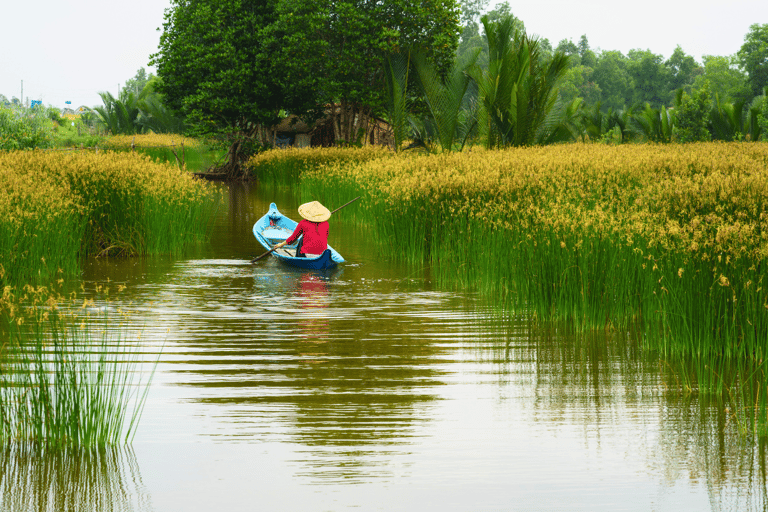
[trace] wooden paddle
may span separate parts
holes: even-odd
[[[249,262],[252,264],[270,254],[276,250],[286,245],[286,242],[282,242],[274,247],[268,251],[253,259]],[[358,200],[362,196],[359,196],[337,208],[330,213],[332,214],[336,212],[354,202]]]

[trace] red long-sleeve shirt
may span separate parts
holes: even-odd
[[[302,253],[317,254],[322,254],[327,247],[327,242],[329,231],[329,224],[327,221],[319,223],[309,221],[303,218],[289,238],[286,240],[287,244],[292,244],[302,234],[304,235],[301,250]]]

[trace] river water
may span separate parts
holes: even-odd
[[[440,289],[430,277],[430,269],[380,260],[367,231],[340,212],[332,219],[330,243],[348,260],[339,269],[323,272],[295,271],[270,257],[251,266],[249,259],[262,252],[250,230],[272,201],[294,219],[299,198],[289,191],[262,190],[258,185],[222,185],[226,192],[209,245],[187,258],[93,260],[87,264],[81,281],[86,290],[106,281],[127,286],[110,300],[128,315],[129,331],[146,355],[145,373],[160,354],[139,429],[130,447],[39,456],[8,449],[0,454],[1,510],[67,510],[214,511],[290,510],[637,511],[766,510],[765,446],[738,436],[728,405],[678,394],[659,360],[641,352],[631,338],[619,332],[577,336],[558,328],[534,326],[523,316],[500,315],[475,293]]]

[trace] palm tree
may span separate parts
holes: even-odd
[[[162,95],[155,91],[155,84],[160,80],[154,76],[137,95],[133,90],[123,89],[118,98],[113,97],[109,92],[99,93],[105,105],[93,108],[99,121],[111,134],[135,134],[151,130],[156,133],[182,133],[184,126],[183,119],[170,112],[163,101]]]
[[[407,120],[411,103],[407,94],[411,65],[410,52],[387,55],[385,62],[385,81],[387,88],[387,108],[390,125],[392,126],[395,152],[399,151],[405,138]]]
[[[667,143],[671,142],[676,119],[673,110],[668,110],[663,106],[659,109],[652,108],[649,103],[646,103],[644,109],[634,114],[632,118],[634,132],[650,142],[656,142]]]
[[[161,80],[156,77],[152,77],[142,90],[138,99],[138,107],[140,111],[138,118],[136,122],[142,129],[146,131],[150,130],[156,133],[183,133],[184,129],[184,119],[174,114],[168,109],[163,100],[163,96],[155,90],[155,85]]]
[[[762,130],[759,121],[761,106],[764,97],[758,97],[754,99],[751,105],[747,106],[743,100],[732,103],[722,103],[717,93],[710,115],[712,136],[713,140],[721,140],[726,141],[746,139],[756,141],[760,138]],[[765,91],[768,92],[768,86]]]
[[[545,142],[556,125],[550,115],[557,101],[557,84],[568,69],[568,56],[561,52],[556,52],[550,60],[544,57],[538,39],[527,36],[523,29],[519,28],[512,15],[507,15],[494,22],[486,15],[481,20],[484,26],[489,48],[489,64],[487,69],[474,68],[473,77],[479,86],[481,104],[484,111],[480,118],[487,123],[487,147],[504,146],[525,146]]]
[[[114,98],[109,92],[101,92],[99,94],[104,104],[103,106],[95,107],[94,110],[101,124],[114,135],[121,134],[135,134],[141,131],[137,121],[139,114],[138,101],[137,94],[130,92],[121,94],[119,99]]]
[[[450,153],[453,149],[457,138],[461,138],[466,142],[466,137],[471,130],[474,120],[467,122],[467,116],[462,115],[463,111],[462,104],[470,81],[469,70],[473,67],[481,48],[476,48],[457,57],[452,66],[446,73],[445,79],[441,79],[440,74],[435,64],[428,58],[424,52],[415,52],[412,57],[414,64],[424,96],[442,151]]]

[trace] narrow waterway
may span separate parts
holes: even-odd
[[[725,405],[675,393],[657,359],[644,355],[628,336],[616,333],[582,336],[532,326],[524,317],[497,316],[475,293],[442,290],[430,279],[430,270],[379,259],[368,232],[340,212],[331,222],[331,243],[348,261],[335,270],[323,272],[296,271],[270,258],[251,265],[249,259],[263,252],[250,229],[272,202],[295,219],[299,199],[289,191],[262,190],[258,185],[221,185],[227,192],[209,245],[186,258],[89,261],[82,278],[86,291],[103,282],[127,287],[111,297],[111,307],[124,312],[129,328],[146,357],[145,372],[160,354],[139,429],[131,447],[88,453],[29,454],[21,450],[0,451],[0,510],[75,510],[206,511],[299,510],[303,511],[372,510],[681,511],[766,509],[765,446],[736,436],[736,425]]]

